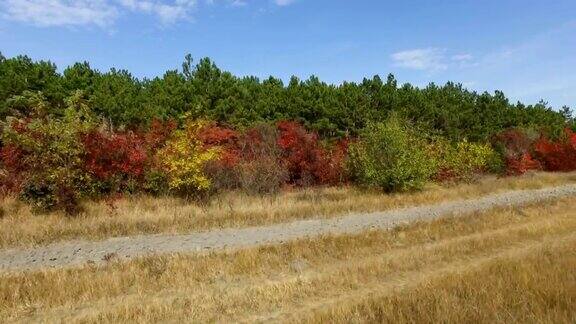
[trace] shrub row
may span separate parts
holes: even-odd
[[[163,122],[156,119],[148,130],[115,130],[98,120],[87,108],[79,97],[69,102],[62,118],[56,118],[36,110],[26,116],[8,117],[3,125],[0,152],[0,189],[5,193],[15,193],[39,210],[63,209],[71,213],[77,212],[78,201],[84,198],[96,198],[119,193],[147,192],[155,194],[172,193],[188,197],[199,197],[218,190],[239,189],[253,193],[272,193],[287,185],[313,185],[334,184],[344,181],[345,141],[336,145],[321,142],[317,135],[292,122],[280,122],[276,124],[261,124],[241,132],[206,121],[184,118],[179,127],[174,121]]]
[[[440,182],[472,179],[475,175],[490,171],[498,171],[501,163],[500,158],[489,144],[471,143],[467,141],[451,143],[442,138],[429,139],[409,125],[392,116],[387,122],[369,125],[363,132],[358,142],[352,145],[350,149],[349,159],[350,170],[353,177],[357,182],[365,185],[379,187],[387,191],[406,191],[422,188],[426,182],[432,179]]]
[[[493,144],[502,156],[505,163],[505,172],[509,175],[517,175],[522,174],[530,170],[561,171],[572,171],[576,170],[576,135],[571,129],[566,129],[563,136],[554,141],[542,135],[526,129],[511,129],[498,134],[493,140]]]
[[[238,190],[258,194],[274,193],[286,186],[332,185],[349,182],[393,192],[420,189],[428,180],[445,181],[469,180],[482,172],[499,172],[515,175],[534,169],[568,171],[576,169],[576,134],[567,130],[563,138],[555,141],[524,130],[513,129],[494,136],[492,143],[452,142],[442,138],[431,138],[416,128],[393,115],[386,122],[369,124],[355,140],[324,141],[298,123],[291,121],[257,124],[249,129],[237,130],[211,122],[184,117],[180,122],[154,120],[148,129],[115,129],[100,120],[92,113],[80,94],[69,98],[62,117],[44,114],[41,105],[24,116],[7,118],[3,124],[0,145],[0,190],[5,193],[14,193],[39,210],[62,209],[70,213],[77,213],[80,199],[104,197],[121,193],[177,194],[186,197],[201,197],[223,190]]]

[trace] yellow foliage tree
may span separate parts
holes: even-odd
[[[202,121],[197,121],[187,120],[183,128],[174,132],[164,148],[157,153],[158,160],[167,174],[169,189],[187,193],[207,190],[211,187],[211,182],[204,172],[204,165],[208,162],[217,159],[219,155],[219,148],[205,148],[199,139],[198,134],[207,123]]]

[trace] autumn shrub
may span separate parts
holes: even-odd
[[[217,161],[225,166],[232,167],[237,164],[240,158],[238,144],[239,135],[237,131],[228,128],[217,126],[214,122],[203,127],[200,131],[198,135],[199,140],[208,148],[216,147],[220,148],[220,154]]]
[[[234,130],[219,126],[214,123],[209,123],[202,128],[199,133],[199,139],[206,148],[219,148],[219,155],[217,159],[207,162],[204,169],[207,175],[210,179],[212,183],[212,190],[217,191],[240,188],[239,177],[237,167],[241,159],[238,142],[239,138],[239,134]]]
[[[321,154],[318,142],[318,138],[316,134],[307,132],[302,126],[295,122],[291,121],[282,121],[278,123],[279,132],[278,145],[282,150],[284,159],[287,164],[291,183],[305,185],[315,183],[317,177],[316,172],[321,161]]]
[[[168,194],[170,190],[169,184],[169,180],[167,174],[160,169],[148,169],[144,176],[144,181],[142,185],[142,190],[146,193],[156,196]]]
[[[163,147],[172,134],[177,128],[178,124],[172,119],[165,121],[156,118],[152,120],[149,129],[140,130],[137,134],[143,141],[146,148],[149,152],[154,152],[159,149]]]
[[[538,137],[537,133],[529,130],[519,129],[509,129],[494,136],[492,143],[497,152],[501,155],[502,159],[505,163],[505,171],[507,175],[520,175],[525,173],[530,170],[537,170],[541,168],[540,164],[533,156],[532,149],[535,142]]]
[[[0,141],[0,194],[3,195],[18,192],[24,179],[23,177],[23,173],[27,166],[23,163],[24,151],[17,145]],[[21,133],[26,131],[26,125],[28,121],[9,117],[6,123],[0,123],[3,134],[9,130],[16,133]]]
[[[324,184],[335,185],[344,183],[348,181],[348,175],[346,169],[346,161],[350,143],[350,139],[344,139],[338,141],[329,148],[325,149],[325,153],[321,156],[319,168],[316,172],[319,184]]]
[[[157,157],[161,168],[166,173],[168,185],[170,190],[185,196],[190,197],[207,191],[211,185],[211,181],[206,175],[204,169],[205,165],[209,162],[217,159],[219,152],[218,148],[205,148],[199,137],[199,133],[207,123],[200,121],[186,120],[182,129],[174,131],[168,140],[164,148],[158,151]]]
[[[29,203],[37,210],[63,209],[71,213],[78,211],[78,202],[81,197],[90,194],[93,189],[93,182],[90,175],[85,172],[83,165],[83,159],[84,149],[79,135],[88,132],[94,127],[94,119],[82,97],[78,95],[69,98],[62,118],[55,118],[47,116],[25,120],[10,118],[3,129],[2,138],[5,148],[9,147],[11,152],[17,152],[20,167],[17,171],[22,179],[22,183],[19,189],[19,194],[21,198]],[[3,155],[3,160],[9,161],[10,159]]]
[[[505,164],[506,162],[506,174],[512,176],[517,175],[521,175],[529,171],[534,170],[541,170],[542,168],[541,164],[538,160],[534,159],[531,153],[526,153],[518,157],[506,157]]]
[[[437,169],[434,178],[438,181],[470,180],[477,174],[497,169],[501,163],[500,158],[491,145],[463,141],[453,144],[441,139],[437,139],[428,147],[431,155],[437,162]]]
[[[140,129],[136,134],[142,141],[147,155],[147,162],[144,170],[143,181],[140,189],[149,194],[158,195],[169,194],[168,176],[163,170],[163,157],[156,153],[163,148],[171,137],[173,132],[179,127],[175,120],[171,119],[165,121],[156,118],[152,120],[149,128]]]
[[[572,171],[576,170],[576,133],[569,129],[566,129],[565,136],[557,141],[552,141],[545,137],[541,137],[534,145],[535,154],[545,170],[550,171]]]
[[[24,151],[17,146],[12,144],[1,146],[0,151],[0,194],[4,195],[10,193],[18,192],[24,179],[23,174],[25,170],[25,165],[22,161],[24,157]]]
[[[86,171],[96,179],[101,182],[108,192],[120,192],[130,190],[130,186],[138,186],[137,184],[142,183],[145,171],[148,162],[148,155],[143,139],[131,132],[111,132],[100,130],[93,130],[81,136],[84,149],[83,161]],[[138,190],[136,187],[130,191]]]
[[[381,188],[388,192],[408,191],[422,188],[428,179],[434,174],[436,167],[436,162],[427,155],[425,142],[406,124],[393,116],[383,123],[369,124],[361,133],[359,141],[350,146],[349,164],[350,170],[355,180],[361,184],[368,186]]]
[[[494,136],[493,143],[499,150],[504,151],[504,154],[511,156],[521,156],[526,153],[529,153],[533,144],[537,138],[538,134],[532,131],[525,129],[515,128],[513,129],[509,129],[499,133]]]
[[[258,159],[242,161],[236,168],[240,187],[244,192],[251,194],[274,194],[279,192],[288,178],[288,174],[286,169],[281,167],[277,164],[277,160],[272,157],[263,157]]]
[[[202,131],[200,137],[207,147],[218,147],[220,151],[219,159],[208,162],[205,169],[211,180],[215,191],[238,189],[250,194],[256,194],[277,193],[288,180],[288,172],[282,155],[282,151],[278,145],[278,130],[270,124],[258,124],[242,133],[213,125]]]
[[[344,163],[342,146],[332,150],[324,148],[321,144],[317,134],[306,130],[302,125],[292,121],[282,121],[278,123],[279,133],[278,144],[282,150],[284,159],[288,166],[291,184],[301,185],[335,184],[342,178],[344,167]]]
[[[240,189],[247,193],[256,194],[266,194],[277,193],[289,180],[289,170],[281,149],[278,144],[279,133],[277,129],[271,125],[262,123],[255,126],[243,134],[240,138],[238,143],[239,153],[241,159],[236,167],[236,170]]]

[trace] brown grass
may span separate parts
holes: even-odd
[[[203,256],[176,255],[144,258],[125,263],[111,261],[107,266],[1,275],[0,280],[0,321],[28,321],[135,322],[182,321],[208,322],[217,321],[264,322],[277,321],[353,322],[358,321],[417,322],[571,322],[576,314],[576,220],[574,213],[576,202],[572,199],[564,199],[536,206],[498,210],[465,218],[451,218],[412,225],[392,231],[375,231],[362,234],[304,240],[282,245],[250,249],[231,253],[214,253]]]
[[[533,189],[570,183],[576,183],[576,173],[534,173],[522,177],[506,178],[487,177],[475,183],[448,186],[430,185],[424,191],[410,194],[398,194],[388,195],[380,192],[366,191],[351,187],[306,189],[284,192],[276,196],[259,197],[230,193],[219,196],[206,205],[192,204],[174,198],[132,197],[118,201],[112,206],[102,203],[86,203],[86,213],[76,217],[68,217],[59,213],[53,213],[45,215],[34,215],[28,207],[11,198],[7,198],[0,202],[0,244],[0,248],[19,246],[30,246],[74,239],[98,239],[139,234],[170,233],[181,233],[218,228],[262,225],[313,217],[330,217],[355,212],[381,211],[401,207],[428,204],[451,200],[471,198],[510,190],[525,189]]]
[[[508,259],[500,258],[486,262],[471,270],[468,265],[451,269],[444,275],[415,278],[417,284],[414,288],[394,293],[378,291],[366,294],[358,294],[358,298],[354,299],[346,295],[341,302],[330,305],[316,312],[308,312],[294,317],[301,321],[311,323],[339,323],[362,322],[396,323],[576,323],[576,271],[576,241],[572,235],[570,240],[561,241],[557,244],[546,244],[535,248],[522,250]]]

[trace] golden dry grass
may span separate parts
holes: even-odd
[[[464,218],[451,218],[411,225],[392,231],[373,231],[358,235],[349,235],[305,240],[274,246],[249,249],[235,252],[190,256],[183,255],[148,257],[124,263],[113,262],[101,267],[89,266],[79,269],[66,269],[0,275],[0,321],[35,321],[126,322],[192,321],[197,322],[229,321],[250,322],[291,321],[334,322],[376,321],[391,322],[571,322],[576,313],[576,223],[574,199],[565,199],[527,207],[497,210]]]
[[[394,194],[390,195],[374,191],[364,191],[352,187],[324,188],[288,191],[274,197],[254,197],[232,192],[219,196],[206,205],[189,203],[173,198],[157,198],[142,196],[129,198],[118,201],[113,210],[102,203],[86,203],[86,213],[76,217],[67,217],[59,213],[40,215],[33,214],[28,207],[12,198],[6,198],[0,202],[0,248],[38,245],[75,239],[98,239],[139,234],[172,233],[181,233],[218,228],[263,225],[313,217],[330,217],[355,212],[382,211],[395,208],[428,204],[451,200],[471,198],[510,190],[525,189],[534,189],[571,183],[576,183],[576,173],[533,173],[522,177],[506,178],[486,177],[475,183],[448,186],[430,185],[424,191],[408,194]]]
[[[537,248],[523,250],[507,259],[500,258],[486,262],[475,269],[469,269],[467,265],[461,268],[448,269],[449,273],[442,276],[416,279],[418,283],[414,288],[394,293],[383,293],[379,291],[352,299],[348,295],[342,303],[333,304],[314,313],[298,314],[298,321],[310,323],[340,323],[363,322],[395,323],[576,323],[576,271],[576,242],[572,237],[558,244],[549,243]]]

